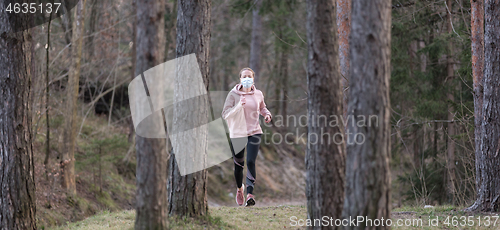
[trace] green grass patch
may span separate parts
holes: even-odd
[[[44,226],[53,226],[60,225],[66,222],[64,217],[61,213],[55,212],[53,210],[45,208],[45,207],[41,205],[36,207],[37,210],[36,215],[36,222],[38,229],[43,229],[47,228]]]
[[[213,207],[209,208],[209,215],[197,218],[183,217],[168,217],[169,229],[239,229],[243,230],[258,229],[305,229],[305,226],[292,226],[292,224],[299,223],[291,220],[307,219],[307,210],[305,206],[289,205],[279,205],[281,206],[259,207]],[[494,226],[495,217],[491,214],[470,214],[460,211],[462,208],[451,206],[438,206],[433,208],[413,207],[404,207],[393,210],[392,214],[393,228],[396,229],[473,229],[478,230],[495,229],[499,229],[500,217]],[[53,229],[77,229],[81,230],[92,229],[133,229],[135,218],[135,211],[132,210],[114,212],[104,211],[95,216],[91,217],[79,222],[67,224]],[[403,223],[419,223],[414,220],[421,220],[422,226],[396,226],[397,219],[402,219]],[[471,216],[470,220],[466,220],[464,227],[461,218],[464,216]],[[437,226],[429,226],[429,218],[434,221]],[[488,218],[490,219],[489,226],[485,226]],[[478,217],[481,221],[481,226],[478,225]],[[468,226],[474,221],[475,226]]]
[[[307,211],[305,206],[287,205],[279,205],[281,206],[261,207],[214,207],[209,209],[210,215],[221,218],[219,219],[224,222],[235,225],[234,229],[248,230],[253,229],[283,229],[288,228],[297,229],[297,226],[291,226],[292,222],[290,218],[295,217],[298,219],[303,219],[307,218]]]
[[[51,229],[56,230],[76,229],[87,230],[116,229],[116,230],[129,229],[133,229],[134,225],[135,217],[135,211],[131,210],[127,210],[125,211],[115,212],[103,211],[98,214],[81,221],[73,223],[68,223],[65,225],[53,228]]]
[[[96,215],[75,223],[68,223],[62,226],[51,228],[54,230],[93,230],[110,229],[123,230],[134,229],[135,217],[135,209],[115,212],[103,211]],[[208,216],[196,218],[186,217],[168,217],[168,229],[182,230],[185,229],[235,229],[235,227],[224,222],[220,217]]]

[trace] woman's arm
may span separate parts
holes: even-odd
[[[268,115],[272,118],[271,112],[268,110],[264,101],[264,97],[262,93],[263,92],[260,92],[262,100],[261,101],[259,106],[260,110],[260,114],[265,117],[267,115]]]
[[[241,101],[240,99],[237,104],[236,102],[235,104],[235,96],[230,92],[227,97],[224,104],[222,114],[221,114],[223,119],[227,119],[237,112],[238,111],[243,108]]]

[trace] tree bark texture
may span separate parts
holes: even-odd
[[[205,90],[208,91],[209,83],[209,56],[210,34],[210,20],[211,0],[179,0],[177,4],[178,9],[177,14],[176,58],[195,53],[205,89],[194,87],[195,83],[191,82],[191,76],[184,76],[181,74],[176,75],[175,87],[174,91],[176,96],[176,101],[181,101],[192,95]],[[186,162],[181,162],[179,166],[175,158],[175,154],[180,154],[175,152],[170,158],[169,165],[169,179],[168,183],[169,189],[169,215],[188,216],[201,216],[208,215],[207,190],[207,169],[182,176],[180,170]],[[172,143],[178,149],[183,148],[183,152],[185,151],[198,152],[194,154],[200,158],[187,160],[193,160],[195,164],[205,164],[208,145],[208,130],[204,130],[203,126],[198,128],[197,132],[191,133],[185,132],[183,142]],[[173,123],[177,125],[185,121],[201,124],[208,124],[209,111],[204,109],[200,109],[198,114],[191,113],[197,108],[208,108],[208,101],[206,97],[198,97],[198,100],[194,101],[188,106],[174,106],[174,118]],[[177,118],[184,118],[179,121],[174,120]]]
[[[343,135],[343,126],[329,126],[328,119],[331,115],[342,116],[342,108],[341,77],[339,66],[339,59],[337,37],[335,1],[312,1],[307,1],[307,26],[308,60],[307,68],[308,76],[308,145],[305,159],[306,169],[306,189],[308,218],[317,219],[327,216],[340,219],[344,197],[345,163],[345,143],[337,139]],[[316,226],[309,229],[331,229],[331,227],[323,226]],[[319,118],[326,115],[327,119]]]
[[[167,169],[168,155],[165,138],[146,138],[136,135],[136,155],[137,159],[136,176],[136,212],[135,229],[167,229],[167,212],[168,208],[167,183]],[[135,76],[142,76],[143,72],[156,66],[162,63],[164,59],[164,48],[165,42],[163,28],[164,30],[164,16],[165,12],[164,1],[160,0],[145,0],[136,2],[136,33],[134,45],[136,55]],[[149,97],[149,92],[146,85],[146,93]]]
[[[345,118],[347,114],[347,106],[348,101],[347,94],[349,71],[350,66],[349,63],[349,38],[351,26],[351,0],[337,0],[337,21],[339,41],[339,47],[340,67],[342,78],[343,105],[343,114]]]
[[[449,197],[452,204],[456,204],[455,189],[456,176],[455,171],[455,140],[451,137],[455,135],[455,122],[449,122],[447,130],[447,155],[446,159],[447,167],[447,192]],[[453,106],[454,98],[453,92],[456,87],[454,85],[454,75],[453,52],[453,44],[451,38],[448,42],[447,67],[447,80],[449,87],[449,92],[447,93],[448,105],[448,112],[447,116],[448,120],[454,120],[454,110]],[[452,15],[452,0],[446,0],[447,20],[447,30],[448,34],[453,34],[452,22],[453,24]]]
[[[348,113],[354,118],[354,122],[348,122],[347,132],[353,134],[347,136],[346,188],[346,196],[344,206],[344,218],[363,216],[370,219],[390,219],[390,196],[391,180],[389,164],[390,152],[390,120],[389,82],[391,71],[390,65],[391,23],[391,0],[352,0],[352,13],[350,45],[350,74]],[[350,226],[345,229],[387,229],[388,227],[366,226],[366,222],[358,226]],[[371,126],[358,124],[357,120],[364,118],[368,120],[375,114],[379,122],[372,122]]]
[[[488,212],[496,212],[500,210],[500,109],[500,46],[497,41],[500,36],[500,1],[496,0],[486,0],[485,4],[484,68],[484,86],[482,112],[481,133],[480,137],[481,141],[479,161],[480,173],[480,184],[478,193],[478,197],[475,203],[469,210],[476,210]]]
[[[476,168],[476,191],[479,191],[481,182],[480,158],[481,154],[481,134],[482,114],[483,98],[484,54],[484,0],[471,0],[471,31],[472,65],[473,79],[474,101],[475,135],[475,154],[476,160],[475,164]]]
[[[8,14],[5,7],[10,3],[14,3],[16,1],[0,0],[0,120],[0,229],[4,230],[19,229],[36,229],[35,216],[36,212],[35,203],[35,189],[31,126],[31,98],[30,91],[33,72],[32,65],[33,52],[31,34],[27,31],[12,33],[15,29],[9,21],[9,17],[15,17],[16,24],[28,28],[32,21],[24,15],[13,16]]]

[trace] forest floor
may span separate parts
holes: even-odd
[[[209,207],[209,216],[198,219],[190,218],[182,218],[170,217],[168,220],[170,229],[239,229],[243,230],[252,229],[305,229],[305,226],[299,226],[302,222],[291,221],[293,220],[306,219],[307,215],[306,205],[276,205],[278,206],[258,207]],[[474,229],[478,230],[489,229],[500,229],[500,219],[494,224],[497,214],[489,213],[479,213],[473,214],[461,212],[461,208],[450,206],[439,206],[434,208],[407,207],[395,209],[392,213],[393,229]],[[104,212],[86,219],[82,221],[54,228],[54,230],[70,229],[74,230],[101,229],[133,229],[135,217],[135,210],[127,210],[116,212]],[[469,223],[459,220],[465,216],[471,216]],[[404,226],[396,226],[399,219]],[[433,220],[433,227],[429,223],[429,219]],[[481,221],[481,226],[479,226],[479,218]],[[486,223],[489,218],[489,224]],[[421,225],[418,220],[421,220]]]

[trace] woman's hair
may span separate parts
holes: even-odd
[[[247,67],[243,68],[241,71],[240,69],[239,76],[241,79],[241,75],[243,71],[247,70],[252,72],[252,77],[255,77],[255,72],[251,69],[251,68]]]

